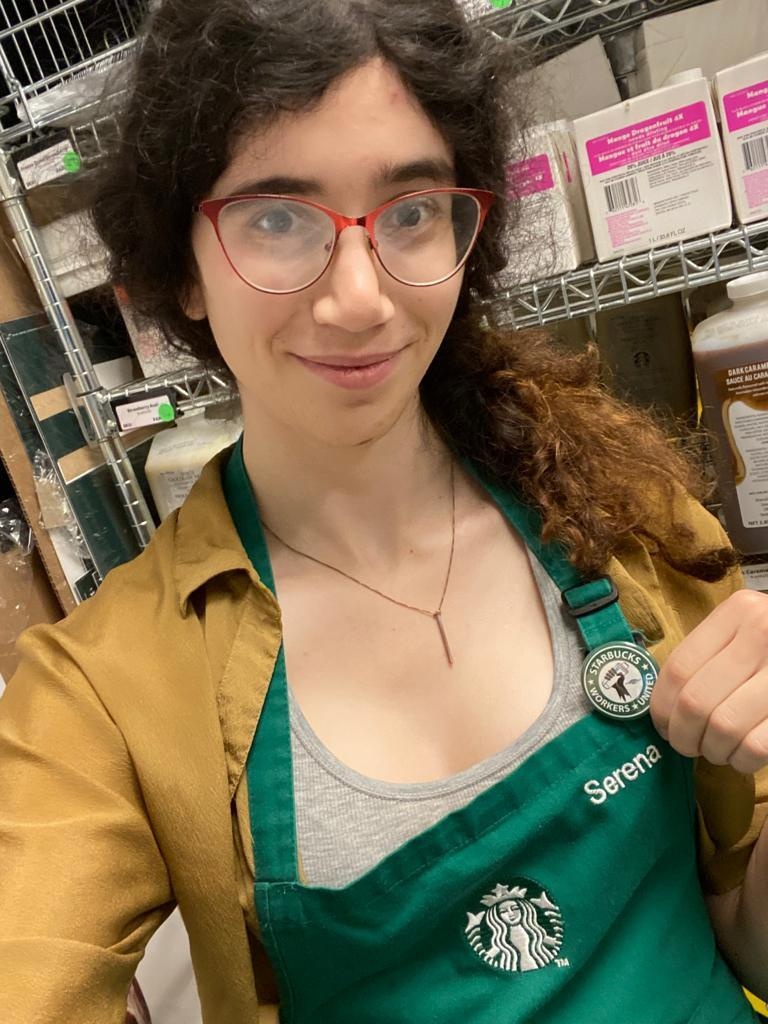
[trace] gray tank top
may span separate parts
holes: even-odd
[[[545,709],[531,727],[506,748],[460,773],[434,782],[397,784],[371,779],[347,767],[326,748],[303,715],[293,694],[289,693],[296,814],[297,840],[307,885],[341,888],[367,872],[388,854],[453,811],[460,808],[519,766],[525,759],[590,711],[590,706],[580,684],[583,651],[577,626],[563,609],[559,590],[535,557],[529,553],[549,625],[553,648],[554,675],[552,692]]]

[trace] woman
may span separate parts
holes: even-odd
[[[13,1023],[118,1020],[118,1008],[147,939],[176,903],[185,917],[206,1024],[280,1019],[285,1024],[414,1021],[752,1021],[739,981],[764,992],[768,846],[752,775],[767,762],[766,597],[743,592],[721,527],[688,494],[695,476],[649,421],[606,396],[589,359],[565,359],[541,339],[482,327],[476,305],[503,266],[504,172],[516,104],[507,48],[467,26],[453,0],[165,1],[146,32],[117,147],[94,200],[95,219],[130,298],[200,358],[225,362],[237,380],[245,415],[242,441],[209,464],[181,511],[164,523],[140,558],[110,574],[98,594],[59,626],[25,634],[22,663],[0,711],[1,817],[7,842],[0,893],[0,983]],[[493,955],[492,908],[522,892],[535,913],[542,953],[535,965]],[[648,716],[655,658],[664,663]],[[626,698],[609,688],[620,664]],[[696,756],[699,829],[692,781]]]

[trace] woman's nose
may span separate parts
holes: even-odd
[[[373,252],[369,236],[363,227],[348,227],[341,232],[329,267],[317,284],[318,295],[314,303],[314,319],[319,324],[336,326],[352,331],[363,331],[387,322],[394,315],[394,305],[381,287],[381,275],[385,273],[380,268]]]

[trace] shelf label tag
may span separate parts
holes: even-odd
[[[81,163],[80,159],[69,141],[65,140],[18,161],[16,165],[20,177],[25,189],[30,190],[42,184],[52,181],[79,170]]]
[[[169,423],[175,420],[176,414],[173,396],[164,391],[144,396],[140,398],[114,402],[113,409],[121,432],[131,431],[143,427],[164,423]]]
[[[742,565],[741,569],[745,582],[746,588],[766,592],[768,592],[768,563],[759,563]]]

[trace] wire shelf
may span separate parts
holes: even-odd
[[[80,157],[83,169],[89,169],[94,167],[106,153],[109,145],[116,135],[118,129],[114,115],[105,114],[69,128],[69,136],[73,149]]]
[[[134,47],[136,34],[148,7],[148,0],[30,0],[21,8],[19,0],[5,0],[0,6],[0,140],[50,124],[74,123],[83,107],[96,106],[119,81],[117,69]]]
[[[136,34],[152,0],[29,0],[33,14],[25,16],[16,0],[8,0],[0,6],[0,142],[10,143],[48,125],[73,125],[98,118],[104,90],[116,98],[120,93],[119,65],[135,46]],[[506,8],[488,11],[493,0],[463,0],[469,14],[497,32],[523,44],[532,56],[541,60],[597,32],[606,37],[635,26],[648,17],[693,6],[704,0],[518,0]]]
[[[110,435],[118,434],[118,424],[111,411],[116,404],[137,400],[165,390],[173,397],[177,412],[184,414],[231,401],[237,398],[238,394],[234,380],[226,372],[202,368],[191,368],[168,374],[138,380],[109,391],[101,391],[95,396],[105,411],[105,424]]]
[[[717,281],[723,281],[768,268],[768,220],[604,263],[591,265],[558,277],[529,284],[517,290],[499,292],[491,301],[482,304],[497,323],[519,329],[540,326],[650,299]],[[104,407],[166,390],[173,394],[177,409],[182,414],[237,398],[236,384],[227,373],[200,368],[140,380],[97,396]],[[107,418],[108,433],[117,434],[117,423],[110,413]]]
[[[6,0],[0,7],[0,141],[7,143],[51,124],[75,124],[96,117],[108,77],[108,92],[120,92],[119,72],[113,72],[134,47],[137,32],[152,0],[29,0],[23,11],[18,0]],[[494,0],[464,0],[468,14],[503,35],[522,43],[539,60],[598,32],[606,37],[635,26],[648,17],[693,6],[704,0],[518,0],[506,8],[488,11]]]
[[[519,0],[502,9],[488,12],[489,4],[494,0],[465,0],[470,14],[499,34],[511,38],[524,45],[528,53],[540,60],[595,34],[600,34],[605,38],[633,27],[655,14],[664,14],[694,6],[705,0]]]
[[[512,290],[500,292],[484,305],[499,323],[511,325],[517,329],[538,326],[585,315],[722,280],[727,280],[761,270],[768,270],[768,219],[755,223],[608,262],[592,264],[558,277],[537,281]]]

